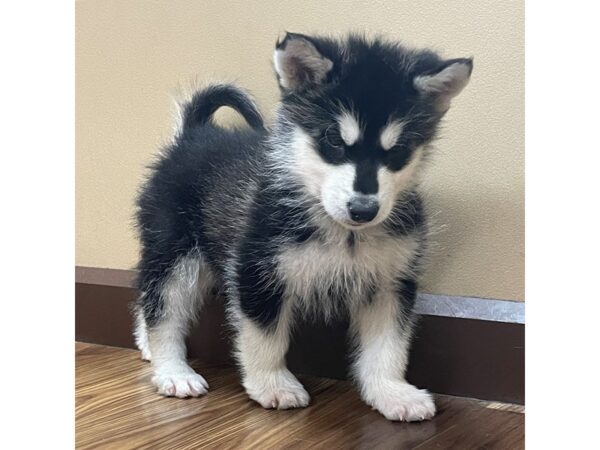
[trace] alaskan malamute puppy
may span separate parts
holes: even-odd
[[[310,396],[284,363],[292,328],[297,317],[329,318],[348,315],[354,344],[353,374],[365,402],[391,420],[416,421],[432,418],[436,409],[430,393],[406,383],[405,374],[414,319],[413,307],[428,226],[418,191],[419,175],[425,166],[436,131],[454,96],[467,85],[472,69],[472,59],[443,59],[429,50],[413,50],[379,38],[372,40],[353,35],[341,40],[288,33],[275,47],[274,65],[281,91],[281,100],[274,123],[268,129],[249,95],[231,85],[214,85],[196,93],[181,109],[181,123],[173,142],[152,166],[152,173],[139,197],[137,219],[141,241],[138,288],[140,292],[136,336],[143,358],[153,361],[153,382],[162,396],[196,397],[207,393],[208,382],[187,365],[184,339],[206,297],[216,290],[225,295],[230,320],[236,331],[236,353],[247,395],[265,408],[287,409],[308,406]],[[210,117],[221,105],[235,108],[252,128],[231,130],[215,125]]]

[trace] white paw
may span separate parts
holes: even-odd
[[[157,368],[151,382],[157,387],[159,394],[170,397],[186,398],[187,397],[197,397],[206,394],[209,387],[207,382],[202,376],[198,374],[190,367],[185,364],[178,364]]]
[[[425,390],[418,389],[410,384],[401,382],[385,383],[380,389],[379,387],[380,392],[370,398],[366,399],[367,403],[377,410],[389,420],[410,422],[430,419],[435,415],[436,409],[432,396]]]
[[[251,377],[246,377],[243,383],[249,396],[265,408],[270,409],[286,409],[306,407],[310,401],[310,397],[302,385],[293,374],[287,370],[272,372],[266,372],[261,375],[254,375]]]
[[[144,361],[150,362],[151,360],[151,354],[149,349],[145,348],[141,348],[140,351],[141,355],[141,359]]]

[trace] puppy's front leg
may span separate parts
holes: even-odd
[[[289,319],[287,311],[280,311],[278,318],[267,327],[244,315],[241,320],[236,344],[238,359],[242,368],[243,384],[250,398],[267,408],[286,409],[304,407],[308,405],[310,398],[303,386],[291,372],[287,369],[285,359],[289,343]]]
[[[403,311],[403,299],[405,305],[412,304],[412,299],[399,298],[398,290],[405,296],[407,289],[385,289],[380,291],[373,297],[372,302],[363,305],[352,313],[352,328],[357,340],[357,351],[354,363],[354,372],[365,402],[383,414],[388,420],[405,421],[419,421],[433,417],[435,413],[435,406],[431,395],[425,390],[420,390],[408,383],[405,379],[412,325],[409,311]],[[407,295],[414,295],[413,291]]]

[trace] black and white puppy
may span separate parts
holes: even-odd
[[[186,363],[185,336],[207,296],[218,290],[225,296],[230,320],[236,331],[236,353],[247,395],[264,407],[284,409],[307,406],[310,396],[284,363],[292,327],[297,316],[329,319],[344,314],[349,317],[355,347],[353,373],[364,400],[390,420],[417,421],[433,417],[436,408],[430,394],[404,381],[414,317],[413,308],[428,226],[417,187],[439,124],[452,100],[467,84],[472,70],[472,59],[442,59],[431,51],[415,51],[385,40],[351,36],[340,40],[289,33],[275,46],[274,63],[282,98],[272,128],[266,131],[260,112],[247,94],[232,85],[214,85],[198,92],[181,108],[181,122],[174,140],[153,165],[152,174],[139,195],[137,219],[141,241],[136,339],[143,358],[153,361],[153,382],[161,395],[183,397],[205,395],[209,384]],[[211,122],[211,115],[221,106],[233,107],[247,120],[252,129],[224,129]]]

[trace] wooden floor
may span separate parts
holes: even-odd
[[[336,380],[299,377],[311,395],[311,405],[306,409],[285,411],[264,410],[248,399],[239,384],[239,377],[232,368],[194,366],[209,382],[211,389],[206,397],[186,400],[159,397],[150,384],[150,366],[140,360],[137,351],[110,347],[76,343],[76,441],[78,449],[100,448],[105,449],[196,449],[200,448],[261,449],[279,448],[297,449],[519,449],[524,447],[524,414],[499,409],[479,401],[445,396],[436,396],[438,413],[434,420],[421,423],[390,423],[363,403],[350,383]]]

